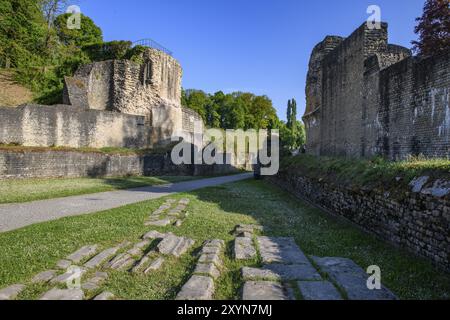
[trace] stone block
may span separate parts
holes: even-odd
[[[333,285],[333,284],[327,281],[299,281],[298,286],[304,300],[343,300],[339,292]]]
[[[268,281],[246,281],[243,288],[242,299],[245,300],[266,301],[275,300],[289,300],[289,297],[282,285],[280,283]]]
[[[14,284],[16,285],[12,285],[0,290],[0,300],[11,300],[15,299],[25,288],[25,285],[19,284]]]
[[[80,289],[60,289],[54,288],[49,291],[43,295],[40,299],[41,300],[52,300],[56,301],[57,300],[83,300],[84,298],[84,294],[82,290]]]
[[[188,281],[182,288],[178,295],[177,294],[176,300],[212,300],[215,288],[213,279],[207,276],[203,276],[193,275]]]

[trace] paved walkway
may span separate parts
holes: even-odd
[[[154,186],[84,195],[61,198],[18,204],[12,204],[0,205],[0,232],[4,232],[13,230],[33,224],[58,219],[63,217],[87,214],[119,207],[126,205],[162,197],[172,194],[182,192],[186,192],[198,189],[244,180],[252,177],[253,173],[246,173],[242,174],[189,181],[159,186]]]

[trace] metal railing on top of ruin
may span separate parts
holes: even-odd
[[[173,52],[169,50],[155,41],[151,39],[147,38],[149,39],[143,39],[133,42],[133,46],[138,46],[138,45],[146,47],[148,47],[159,50],[171,56],[173,56]]]

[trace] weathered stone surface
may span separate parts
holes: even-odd
[[[211,254],[220,255],[220,254],[222,251],[221,247],[213,246],[204,246],[201,250],[200,254]]]
[[[83,300],[84,298],[84,294],[82,290],[80,289],[60,289],[54,288],[49,291],[43,295],[40,299],[41,300]]]
[[[174,210],[181,212],[185,210],[186,210],[186,205],[181,204],[177,206],[177,208],[176,206]]]
[[[148,265],[151,260],[151,258],[147,255],[143,257],[142,258],[132,269],[131,272],[136,273],[136,272],[140,272],[142,270]]]
[[[172,220],[167,218],[165,219],[163,219],[155,221],[149,221],[144,224],[147,226],[158,226],[162,227],[167,226],[172,223]]]
[[[55,270],[47,270],[49,271],[45,271],[38,274],[32,279],[32,283],[44,283],[48,282],[53,279],[56,275],[57,274]]]
[[[15,284],[0,290],[0,300],[12,300],[16,298],[25,288],[25,285],[19,284]]]
[[[279,275],[271,271],[272,270],[258,268],[246,267],[242,267],[241,272],[242,276],[245,281],[255,281],[268,280],[277,281],[281,279]]]
[[[201,254],[199,261],[201,263],[214,263],[215,265],[220,267],[222,264],[220,257],[218,254],[212,254],[204,253],[206,254]]]
[[[108,263],[107,263],[105,267],[117,270],[123,270],[129,267],[135,263],[135,261],[130,254],[126,253],[122,253],[117,256]]]
[[[323,272],[327,273],[347,294],[349,299],[354,300],[391,300],[396,299],[395,295],[382,285],[382,290],[371,290],[367,288],[367,282],[369,275],[360,267],[351,260],[344,258],[332,258],[328,257],[324,258],[313,257],[313,259]]]
[[[237,260],[246,260],[251,259],[256,257],[256,250],[253,245],[253,242],[251,238],[249,238],[239,237],[235,239],[234,251],[234,255]]]
[[[176,300],[212,300],[214,292],[214,283],[213,279],[207,276],[203,276],[193,275],[188,281],[182,288],[178,295],[177,294]]]
[[[244,285],[242,297],[243,300],[256,300],[260,301],[273,300],[290,300],[282,285],[276,282],[264,281],[247,281]]]
[[[422,190],[423,186],[427,183],[430,177],[428,176],[424,176],[416,178],[410,182],[409,186],[412,187],[412,192],[417,193],[418,193]]]
[[[129,245],[129,242],[125,242],[115,247],[110,248],[103,251],[95,256],[87,262],[86,262],[84,266],[89,269],[98,267],[102,264],[108,260],[120,250],[125,247]]]
[[[129,255],[139,257],[140,255],[141,257],[143,253],[142,249],[135,247],[134,247],[127,251],[127,252]]]
[[[174,209],[170,211],[169,211],[167,215],[170,217],[179,217],[181,215],[180,211]]]
[[[160,242],[157,247],[158,252],[159,252],[166,255],[173,255],[177,257],[181,256],[183,254],[194,244],[193,240],[182,237],[178,237],[174,235],[169,235]]]
[[[150,265],[144,272],[146,274],[153,271],[157,270],[161,268],[165,260],[163,257],[159,257],[153,261]]]
[[[257,240],[261,256],[263,263],[269,264],[271,263],[294,264],[309,264],[308,260],[304,254],[300,249],[295,242],[294,238],[284,238],[280,237],[278,238],[270,237],[258,237]]]
[[[110,300],[114,299],[115,297],[113,293],[106,291],[105,291],[96,296],[93,300],[103,301]]]
[[[269,270],[278,275],[283,281],[300,280],[321,280],[321,277],[314,267],[310,264],[285,265],[283,264],[271,264],[269,265],[264,265],[263,269]]]
[[[236,231],[235,235],[238,237],[251,238],[253,237],[253,233],[248,231]]]
[[[198,263],[194,271],[194,274],[199,275],[207,275],[215,279],[216,279],[220,276],[220,272],[214,263]]]
[[[224,248],[225,244],[225,242],[223,240],[219,239],[215,239],[211,240],[207,240],[203,245],[203,247],[215,247]]]
[[[78,279],[81,279],[84,273],[86,273],[86,269],[80,267],[73,268],[68,270],[64,273],[51,279],[50,282],[52,284],[65,284],[65,283],[74,281]]]
[[[184,198],[180,200],[179,203],[180,204],[184,205],[188,205],[190,202],[190,200],[186,198]]]
[[[99,245],[88,245],[81,248],[67,257],[66,259],[71,261],[76,264],[77,264],[86,259],[90,257],[96,253],[98,246]]]
[[[151,230],[142,236],[143,239],[162,239],[166,237],[167,235],[168,234],[161,233],[155,230]]]
[[[57,267],[61,269],[65,269],[69,268],[72,264],[72,261],[63,259],[57,262]]]
[[[434,183],[432,187],[423,189],[420,193],[427,195],[431,195],[434,197],[439,197],[437,198],[443,197],[449,194],[450,192],[450,181],[439,179],[434,182]]]
[[[299,289],[305,301],[306,300],[343,300],[339,292],[333,285],[333,284],[327,281],[299,281],[298,284]]]
[[[104,281],[108,278],[108,274],[105,272],[96,272],[95,275],[86,282],[82,284],[82,289],[91,291],[96,290],[97,290]]]

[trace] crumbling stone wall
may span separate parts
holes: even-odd
[[[48,106],[36,105],[26,105],[16,108],[0,108],[0,144],[13,144],[25,146],[38,146],[42,147],[61,146],[78,148],[83,147],[99,148],[106,147],[120,147],[144,149],[151,146],[150,139],[153,128],[145,124],[145,117],[112,112],[108,111],[88,110],[65,105]]]
[[[357,187],[350,185],[344,187],[326,179],[316,179],[302,175],[292,170],[281,170],[278,175],[270,178],[272,182],[300,197],[310,201],[316,205],[336,215],[341,216],[355,223],[365,230],[370,232],[384,239],[429,259],[445,270],[450,271],[450,181],[426,181],[425,185],[415,186],[410,190],[405,192],[402,197],[395,197],[384,190]]]
[[[335,37],[328,37],[314,48],[311,58],[306,88],[307,106],[304,120],[307,132],[307,152],[311,154],[354,157],[370,157],[376,155],[383,155],[390,159],[402,159],[411,155],[422,154],[429,157],[448,157],[450,153],[450,133],[448,121],[448,95],[450,84],[450,61],[448,53],[422,60],[411,57],[411,52],[407,49],[399,46],[388,44],[387,24],[383,23],[380,29],[370,30],[365,23],[346,39]]]

